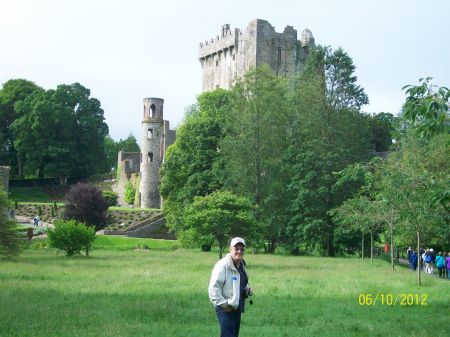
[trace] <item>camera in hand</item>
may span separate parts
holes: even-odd
[[[242,294],[244,299],[250,298],[248,297],[251,296],[250,291],[250,289],[248,288],[246,288],[243,292]],[[252,305],[253,305],[253,301],[254,300],[250,299],[249,304]]]

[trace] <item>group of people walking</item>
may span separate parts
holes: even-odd
[[[418,267],[423,269],[424,273],[429,275],[433,275],[435,267],[438,269],[439,278],[446,278],[450,280],[450,252],[441,252],[435,253],[433,248],[427,249],[421,249],[418,255],[410,246],[407,251],[408,259],[410,266],[411,270],[415,271]]]

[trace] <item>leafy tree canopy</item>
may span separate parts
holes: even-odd
[[[14,136],[14,144],[20,158],[24,159],[25,167],[30,172],[38,172],[40,176],[58,176],[64,183],[66,176],[83,176],[97,173],[102,171],[105,162],[99,159],[104,158],[104,138],[108,132],[108,127],[104,121],[103,111],[98,100],[90,97],[90,90],[77,83],[69,85],[59,85],[56,90],[36,91],[26,97],[23,101],[19,101],[15,107],[20,116],[12,123],[12,129]]]
[[[0,90],[0,164],[11,166],[11,173],[14,175],[21,175],[21,171],[18,165],[23,165],[18,160],[16,151],[14,147],[14,138],[11,126],[16,119],[20,117],[20,113],[15,109],[16,103],[24,100],[28,96],[36,91],[41,92],[45,90],[33,83],[33,82],[23,79],[11,79],[4,83],[2,88]]]
[[[251,202],[247,198],[239,197],[228,191],[216,191],[209,195],[202,197],[195,197],[193,202],[187,209],[185,217],[185,221],[189,228],[193,229],[203,236],[211,235],[216,241],[219,247],[219,258],[221,258],[224,250],[231,237],[236,236],[246,237],[255,232],[256,227],[256,222],[253,213],[253,207]]]
[[[445,87],[439,87],[431,83],[432,78],[428,77],[419,79],[419,85],[415,86],[411,85],[407,85],[403,87],[407,96],[406,101],[403,107],[403,118],[412,128],[416,130],[420,137],[425,138],[429,138],[433,135],[443,132],[449,132],[450,128],[449,100],[450,96],[450,90]]]

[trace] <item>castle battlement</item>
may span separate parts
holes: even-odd
[[[259,19],[257,19],[253,21],[256,22],[257,29],[265,36],[274,38],[279,39],[293,39],[297,40],[297,30],[292,27],[294,26],[287,25],[282,33],[276,32],[275,27],[271,25],[268,21]]]
[[[198,57],[202,67],[202,91],[207,91],[222,88],[226,89],[230,88],[238,77],[242,76],[251,68],[267,63],[278,76],[293,76],[301,71],[311,48],[315,46],[314,37],[309,29],[304,29],[298,41],[297,30],[292,26],[287,25],[281,33],[275,31],[275,27],[265,20],[255,19],[249,23],[243,31],[238,28],[231,30],[229,24],[222,25],[220,34],[215,38],[200,44]]]
[[[238,29],[231,30],[229,25],[226,24],[221,27],[221,34],[216,36],[216,37],[199,44],[199,59],[205,58],[211,56],[220,52],[221,51],[228,50],[236,47],[238,43],[239,36],[243,33]]]

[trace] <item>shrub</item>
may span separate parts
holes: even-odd
[[[133,205],[134,203],[136,191],[135,187],[130,183],[132,182],[128,182],[125,187],[125,202],[130,205]]]
[[[106,190],[102,192],[102,194],[106,201],[108,205],[109,206],[113,206],[117,205],[118,195],[118,194],[114,192],[109,190]]]
[[[80,183],[73,186],[66,195],[66,203],[64,213],[64,220],[73,219],[85,224],[95,226],[95,230],[100,230],[106,226],[107,213],[108,205],[100,190],[95,186],[91,184],[84,184]]]
[[[83,249],[88,257],[95,237],[95,228],[87,226],[74,220],[70,220],[68,221],[59,221],[55,222],[55,229],[48,229],[48,235],[50,247],[60,249],[65,251],[67,256],[72,256],[76,254],[80,254]]]
[[[48,228],[43,226],[34,226],[33,229],[33,235],[35,236],[45,234],[48,232]]]

